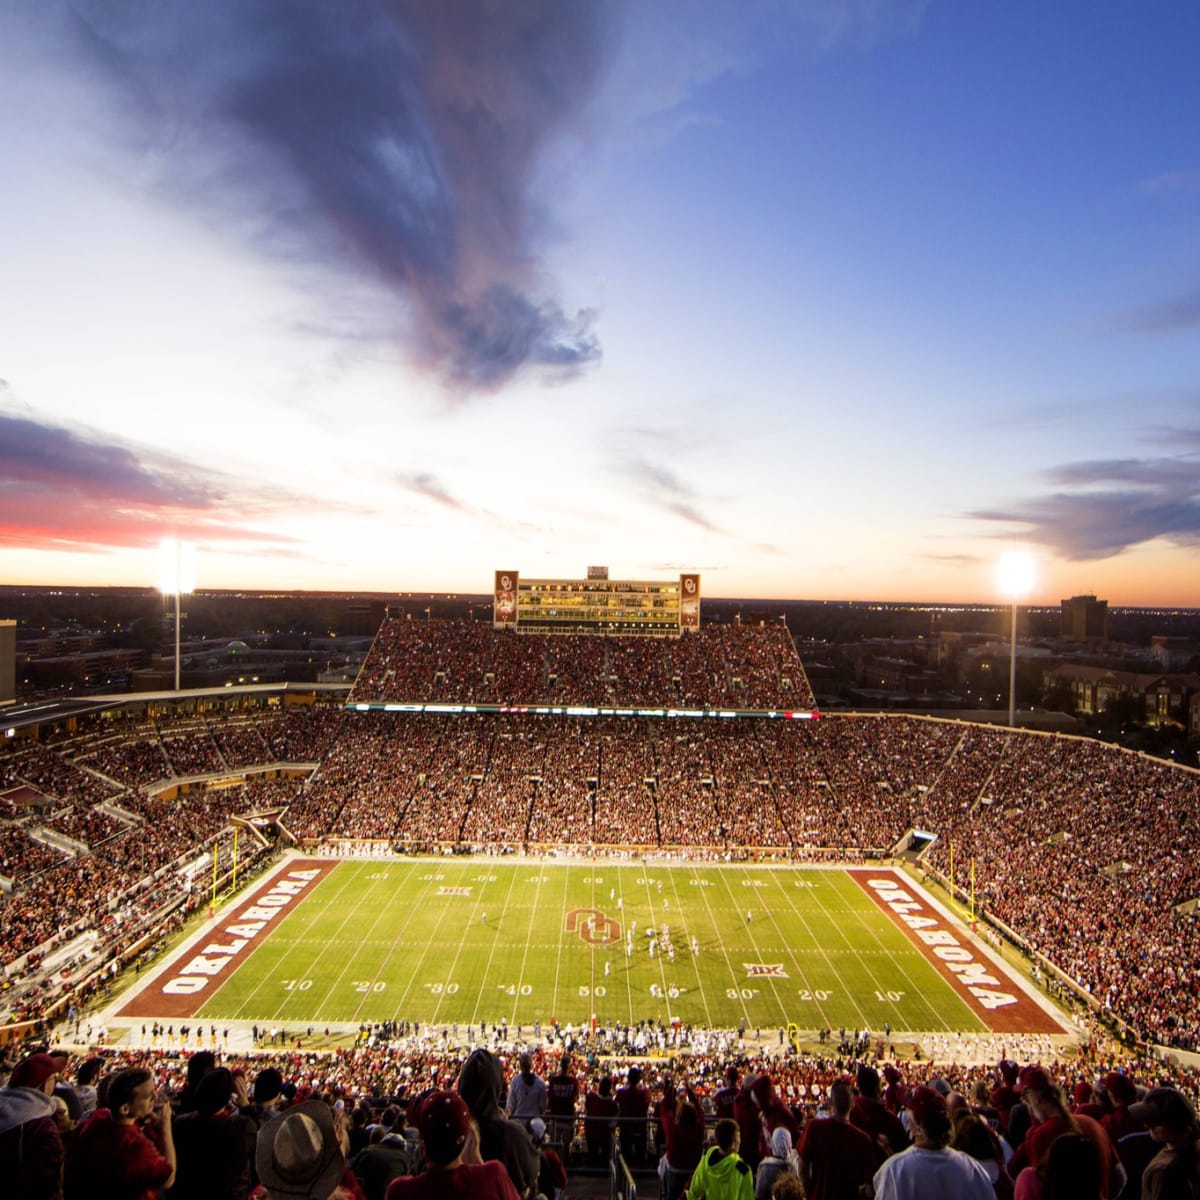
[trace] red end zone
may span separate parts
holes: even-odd
[[[1012,980],[1011,976],[988,957],[979,953],[959,928],[898,873],[892,870],[850,869],[848,873],[899,926],[990,1029],[997,1033],[1065,1033],[1063,1027]]]
[[[223,918],[197,937],[192,938],[116,1015],[120,1017],[181,1018],[194,1016],[218,989],[223,979],[232,974],[287,912],[336,867],[336,860],[292,860],[232,906]]]

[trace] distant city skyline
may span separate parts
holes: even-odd
[[[959,5],[937,0],[770,0],[755,6],[705,0],[634,4],[378,0],[348,9],[311,0],[210,0],[199,6],[20,0],[0,11],[0,134],[7,150],[0,227],[0,582],[38,586],[154,585],[163,537],[195,543],[199,588],[487,593],[497,567],[532,576],[576,576],[601,563],[617,578],[661,578],[698,570],[706,597],[1002,604],[995,564],[1013,547],[1033,555],[1032,605],[1090,592],[1116,605],[1193,606],[1200,602],[1200,150],[1196,132],[1200,7],[1161,2]]]

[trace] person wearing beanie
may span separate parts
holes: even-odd
[[[730,1119],[720,1119],[715,1126],[715,1145],[704,1153],[694,1173],[688,1192],[688,1200],[754,1200],[753,1170],[739,1155],[740,1131],[738,1123]]]
[[[830,1088],[830,1112],[828,1118],[812,1120],[805,1125],[799,1144],[799,1175],[804,1185],[805,1194],[813,1200],[850,1200],[860,1194],[860,1188],[870,1183],[877,1163],[876,1148],[866,1133],[852,1124],[849,1119],[853,1097],[849,1083],[840,1079]]]
[[[1133,1078],[1122,1072],[1111,1072],[1101,1081],[1112,1105],[1111,1111],[1104,1112],[1097,1118],[1115,1145],[1127,1134],[1144,1131],[1145,1126],[1131,1115],[1130,1108],[1138,1100],[1138,1093]]]
[[[426,1169],[421,1175],[397,1178],[388,1187],[384,1200],[519,1200],[519,1195],[502,1164],[497,1161],[480,1162],[476,1131],[467,1105],[459,1094],[453,1091],[438,1091],[423,1097],[414,1118],[421,1137]]]
[[[874,1176],[875,1200],[996,1200],[992,1182],[982,1164],[964,1153],[950,1147],[951,1123],[945,1098],[932,1088],[918,1087],[912,1093],[908,1105],[914,1143],[905,1150],[886,1159]]]
[[[865,1133],[874,1147],[877,1165],[890,1155],[905,1149],[909,1143],[909,1138],[898,1116],[887,1108],[880,1098],[880,1077],[873,1067],[863,1065],[857,1070],[856,1083],[857,1094],[849,1114],[849,1123]]]
[[[990,1094],[990,1104],[998,1112],[1002,1129],[1008,1130],[1012,1112],[1021,1102],[1020,1092],[1016,1086],[1019,1074],[1019,1065],[1010,1059],[1002,1059],[996,1068],[999,1081]]]
[[[66,1056],[36,1053],[20,1061],[13,1070],[7,1086],[0,1089],[0,1177],[7,1194],[39,1200],[59,1196],[62,1184],[64,1149],[51,1096],[67,1062]]]

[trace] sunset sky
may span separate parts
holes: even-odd
[[[1093,591],[1115,604],[1200,605],[1200,5],[1172,0],[638,0],[373,0],[10,0],[0,21],[0,582],[154,585],[164,536],[195,542],[199,587],[489,591],[494,567],[569,577],[606,563],[615,579],[701,571],[707,595],[984,602],[998,598],[994,564],[1011,547],[1029,549],[1036,563],[1033,603]]]

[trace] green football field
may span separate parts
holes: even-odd
[[[983,1023],[887,914],[842,870],[710,866],[510,864],[464,860],[342,861],[289,911],[197,1010],[200,1018],[318,1025],[394,1018],[441,1024],[567,1022],[635,1023],[643,1019],[768,1030],[793,1022],[801,1028],[983,1031]],[[658,939],[651,955],[651,928]]]

